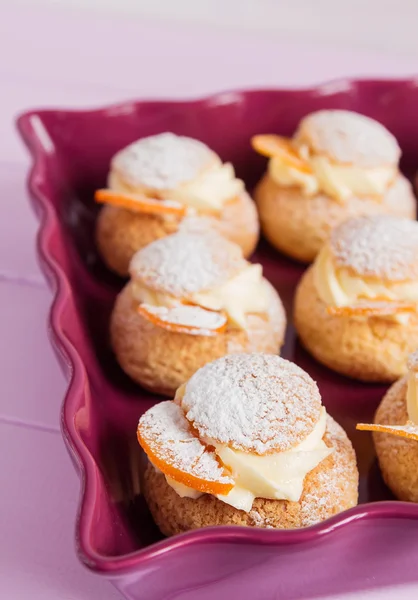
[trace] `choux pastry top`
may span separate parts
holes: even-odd
[[[410,220],[380,215],[371,217],[361,217],[347,221],[332,232],[329,242],[324,245],[313,266],[315,284],[320,297],[327,306],[330,313],[351,316],[377,316],[392,317],[402,322],[408,319],[408,315],[416,311],[418,304],[418,223]]]
[[[396,179],[401,151],[395,138],[383,125],[372,119],[354,112],[341,110],[323,110],[311,114],[303,119],[293,137],[289,139],[273,135],[262,135],[253,137],[253,146],[259,153],[270,157],[268,169],[270,176],[278,185],[286,187],[300,187],[305,195],[313,196],[321,192],[326,194],[337,202],[344,203],[352,196],[361,197],[374,197],[378,203]]]
[[[217,154],[200,141],[171,133],[163,133],[138,140],[120,151],[112,158],[108,182],[108,189],[96,192],[96,201],[119,205],[134,211],[183,216],[197,212],[210,215],[219,214],[225,204],[240,195],[244,190],[244,183],[235,177],[234,169],[230,163],[223,163]]]
[[[147,319],[165,322],[168,329],[169,323],[177,325],[177,329],[183,325],[189,333],[222,329],[228,324],[235,327],[246,329],[246,315],[250,313],[265,313],[269,306],[269,296],[266,280],[262,279],[262,265],[249,263],[243,258],[240,248],[215,233],[203,230],[199,232],[181,232],[157,241],[138,252],[131,261],[130,271],[134,295],[140,304],[139,310]]]

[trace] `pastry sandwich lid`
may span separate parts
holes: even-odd
[[[139,421],[137,432],[138,440],[154,466],[160,470],[166,475],[185,485],[205,493],[227,493],[232,488],[234,481],[218,460],[214,452],[195,435],[181,407],[172,401],[165,401],[155,405],[142,415]]]
[[[242,256],[242,252],[239,246],[227,240],[211,230],[203,231],[192,232],[179,232],[153,242],[135,254],[130,265],[130,273],[132,277],[151,289],[165,293],[178,298],[186,298],[192,294],[210,289],[223,284],[246,267],[248,263]]]
[[[111,167],[126,184],[133,187],[140,187],[155,190],[171,190],[184,183],[194,179],[213,166],[221,163],[219,157],[203,143],[195,139],[166,132],[156,135],[140,139],[121,150],[112,158]]]
[[[336,267],[345,268],[357,275],[364,277],[397,283],[418,279],[418,222],[406,219],[393,217],[385,215],[367,216],[351,219],[334,229],[331,235],[329,245]]]
[[[223,357],[199,369],[178,392],[176,400],[183,409],[188,420],[197,431],[201,438],[217,444],[224,444],[234,449],[259,454],[287,451],[301,442],[311,433],[320,418],[321,398],[317,385],[309,375],[295,364],[276,355],[260,354],[236,354]]]
[[[345,164],[352,164],[359,167],[368,168],[397,165],[400,159],[401,151],[396,138],[382,125],[377,121],[356,112],[341,110],[322,110],[307,115],[300,123],[295,135],[295,140],[300,144],[306,144],[314,153],[326,155],[332,161]]]

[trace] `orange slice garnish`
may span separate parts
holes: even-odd
[[[359,316],[369,317],[378,316],[390,316],[402,313],[412,313],[416,311],[416,304],[399,301],[393,301],[377,300],[375,301],[363,302],[353,305],[339,307],[333,306],[328,306],[327,309],[328,315],[346,317]]]
[[[288,138],[276,135],[257,135],[252,137],[251,141],[253,149],[260,154],[267,157],[280,157],[288,166],[300,171],[311,174],[313,172],[311,166],[304,159],[300,157],[291,140]]]
[[[162,472],[177,482],[204,493],[226,495],[234,487],[234,481],[213,452],[194,435],[189,423],[184,414],[183,409],[172,401],[166,401],[155,405],[142,416],[138,424],[137,435],[139,442],[152,464]]]
[[[136,212],[150,214],[185,216],[187,208],[179,203],[171,200],[160,200],[149,198],[142,194],[133,194],[118,192],[108,189],[101,189],[96,191],[94,197],[96,202],[101,203],[109,204],[130,210]]]
[[[418,426],[413,423],[409,421],[406,425],[400,426],[385,425],[375,424],[362,424],[364,423],[357,424],[356,429],[363,431],[371,431],[391,434],[396,436],[418,441]]]
[[[172,332],[204,336],[213,336],[221,333],[226,330],[227,323],[227,319],[224,314],[204,309],[199,306],[188,304],[184,304],[169,308],[161,306],[155,306],[145,303],[138,306],[138,313],[156,326]]]

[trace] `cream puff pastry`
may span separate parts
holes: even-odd
[[[395,138],[385,127],[376,121],[354,112],[341,110],[324,110],[307,115],[301,122],[293,137],[289,139],[274,135],[255,136],[252,141],[255,149],[270,159],[267,172],[258,185],[255,192],[263,233],[273,245],[287,255],[303,262],[312,262],[332,229],[349,218],[363,215],[388,214],[412,219],[416,218],[416,204],[411,185],[400,172],[398,167],[401,151]]]
[[[325,412],[317,385],[308,374],[294,364],[277,356],[262,354],[242,354],[223,357],[201,368],[178,390],[174,400],[159,403],[142,415],[138,427],[138,440],[150,460],[143,475],[141,488],[156,524],[166,536],[197,528],[216,525],[240,525],[266,528],[289,529],[312,525],[355,505],[358,497],[358,473],[353,448],[343,429]]]
[[[393,384],[384,397],[375,415],[375,425],[360,424],[356,427],[361,430],[372,430],[377,455],[383,478],[388,486],[399,500],[418,502],[418,351],[409,356],[408,365],[408,374]]]
[[[124,371],[144,387],[156,392],[170,395],[198,369],[208,362],[226,354],[253,351],[277,353],[283,343],[286,323],[285,313],[278,294],[268,281],[263,278],[261,265],[248,263],[243,257],[240,247],[210,230],[196,232],[182,231],[154,242],[134,255],[130,267],[131,279],[117,298],[111,320],[111,340],[116,357]]]
[[[367,381],[393,381],[406,373],[407,357],[418,345],[418,222],[381,215],[351,219],[334,230],[313,264],[304,274],[296,291],[294,313],[295,326],[303,344],[314,357],[327,366],[345,375]]]
[[[109,268],[123,276],[127,276],[131,259],[135,252],[155,240],[177,231],[180,223],[191,216],[198,216],[209,226],[214,228],[222,235],[240,245],[245,256],[250,256],[258,241],[259,227],[256,209],[241,180],[236,177],[231,163],[223,163],[218,155],[198,140],[169,133],[164,133],[138,140],[112,157],[108,182],[108,188],[96,191],[95,200],[104,205],[98,216],[96,235],[99,252]]]

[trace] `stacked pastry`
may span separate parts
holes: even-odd
[[[111,335],[113,348],[120,365],[132,378],[143,386],[157,392],[170,395],[199,368],[208,362],[229,353],[256,351],[278,353],[284,340],[286,317],[280,298],[269,282],[263,278],[261,265],[248,263],[243,257],[240,247],[210,230],[182,231],[154,242],[133,256],[130,267],[131,279],[117,298],[111,321]]]
[[[95,197],[97,202],[104,204],[97,222],[97,244],[103,259],[109,268],[123,276],[127,276],[130,262],[135,252],[155,240],[176,232],[182,222],[190,217],[198,218],[241,247],[245,256],[251,255],[258,241],[259,229],[256,209],[241,180],[235,177],[234,169],[230,163],[223,163],[218,155],[198,140],[169,133],[162,134],[140,139],[117,153],[111,160],[107,189],[97,190]]]
[[[308,374],[294,364],[277,356],[258,354],[244,354],[223,357],[203,367],[178,389],[174,400],[158,403],[141,417],[138,427],[138,439],[149,460],[143,479],[142,489],[156,523],[166,536],[204,526],[217,525],[241,525],[285,529],[312,525],[357,504],[358,475],[354,451],[344,431],[326,412],[317,386]]]
[[[112,270],[130,278],[116,300],[110,323],[112,348],[122,369],[136,382],[149,390],[175,398],[156,404],[140,417],[137,437],[148,458],[142,489],[155,520],[163,533],[170,535],[203,526],[229,524],[274,528],[304,527],[316,523],[357,504],[358,475],[354,451],[344,431],[325,411],[317,385],[305,371],[278,356],[285,337],[286,316],[279,294],[263,276],[262,265],[246,261],[258,241],[258,220],[254,205],[234,169],[200,141],[167,133],[138,140],[112,158],[107,188],[97,191],[96,200],[104,205],[97,222],[97,243],[103,259]],[[303,118],[292,139],[268,134],[253,137],[253,148],[269,158],[268,170],[255,192],[263,231],[272,244],[293,258],[313,263],[302,276],[295,295],[294,322],[303,345],[318,361],[345,375],[366,381],[393,381],[401,376],[382,401],[374,424],[358,426],[374,431],[377,452],[385,479],[398,497],[418,502],[418,488],[410,467],[418,462],[417,354],[407,357],[418,345],[418,227],[415,201],[410,184],[399,170],[400,149],[394,136],[376,121],[352,112],[336,110],[315,112]]]
[[[406,373],[407,356],[418,346],[418,222],[381,215],[372,217],[362,217],[347,221],[332,232],[330,239],[323,247],[314,263],[304,274],[296,292],[294,317],[297,330],[304,345],[319,361],[343,374],[367,381],[392,381]]]
[[[395,137],[377,121],[351,111],[335,110],[323,110],[304,117],[292,138],[285,138],[274,135],[260,135],[252,139],[255,150],[269,158],[268,170],[256,189],[255,195],[264,234],[273,245],[286,254],[301,261],[308,262],[313,260],[328,237],[331,230],[349,218],[364,215],[386,214],[416,219],[416,204],[411,185],[400,172],[398,166],[401,152]]]

